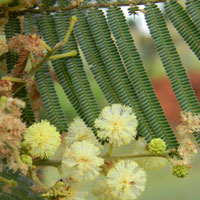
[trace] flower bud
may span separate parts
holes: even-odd
[[[32,158],[28,155],[22,155],[21,158],[23,162],[24,163],[28,166],[32,166]]]
[[[160,138],[155,138],[151,140],[148,146],[149,148],[149,152],[153,153],[155,155],[161,155],[165,152],[166,148],[166,145],[164,141]]]
[[[185,165],[181,165],[179,166],[178,164],[177,166],[173,166],[172,171],[172,173],[173,175],[178,177],[179,178],[183,178],[187,176],[188,172],[188,167]]]

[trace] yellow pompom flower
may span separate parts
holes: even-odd
[[[93,190],[93,195],[97,197],[98,199],[99,200],[116,200],[116,198],[115,198],[111,195],[111,191],[112,191],[110,187],[109,187],[107,183],[107,179],[104,175],[103,177],[97,178],[99,179],[95,182]]]
[[[113,105],[105,107],[102,111],[98,118],[95,121],[95,127],[100,130],[97,133],[100,138],[104,139],[109,138],[109,143],[119,146],[128,144],[133,140],[136,135],[136,130],[138,123],[138,122],[135,115],[130,107],[124,106],[120,104],[113,104]]]
[[[57,131],[55,126],[51,125],[48,121],[44,120],[43,119],[40,123],[36,123],[31,126],[28,128],[27,128],[24,136],[24,140],[23,144],[27,146],[31,155],[43,159],[49,158],[49,157],[54,155],[58,148],[61,142],[61,138],[59,132]]]
[[[70,145],[75,142],[80,142],[86,140],[94,144],[98,144],[98,142],[94,135],[94,134],[91,129],[92,128],[87,127],[87,126],[83,120],[80,118],[78,117],[74,119],[74,120],[70,125],[68,130],[68,134],[66,135],[65,140],[66,144]]]
[[[103,165],[104,161],[103,159],[99,157],[100,151],[98,147],[97,147],[93,144],[87,141],[84,141],[80,142],[76,142],[72,144],[69,148],[67,147],[63,156],[62,165],[63,165],[63,169],[65,169],[69,172],[71,176],[78,180],[83,180],[81,179],[89,180],[93,180],[99,175],[100,167]]]
[[[111,193],[114,198],[118,200],[125,200],[136,199],[144,190],[145,189],[146,177],[145,171],[139,167],[139,166],[136,162],[128,160],[122,160],[115,165],[115,167],[110,170],[107,175],[107,183],[111,190]]]

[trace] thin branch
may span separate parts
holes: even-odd
[[[128,154],[116,156],[110,156],[107,154],[103,156],[102,156],[105,160],[109,160],[124,159],[136,158],[143,157],[162,157],[168,159],[168,155],[174,153],[176,153],[176,151],[175,149],[171,149],[166,151],[161,155],[156,155],[149,152],[145,152],[136,154]],[[57,169],[60,165],[61,167],[61,161],[59,160],[35,160],[34,162],[33,160],[33,165],[40,166],[50,166],[57,167]]]
[[[58,168],[60,165],[61,167],[61,161],[59,160],[35,160],[34,162],[33,160],[33,165],[38,166],[52,166]]]
[[[17,11],[9,12],[10,15],[15,15],[13,16],[19,15],[23,15],[26,13],[35,13],[48,12],[65,11],[69,11],[75,9],[81,9],[98,8],[107,8],[111,6],[122,6],[139,5],[145,5],[152,2],[153,3],[160,3],[168,1],[166,0],[131,0],[133,1],[121,2],[103,3],[95,3],[84,5],[70,5],[65,7],[63,6],[57,6],[50,8],[45,8],[33,9],[29,9],[22,11]],[[1,14],[0,16],[1,18]]]
[[[0,176],[0,181],[5,183],[9,185],[11,185],[15,187],[18,185],[17,182],[11,179],[12,180],[7,179],[4,177]]]
[[[143,157],[162,157],[167,159],[168,155],[172,153],[175,153],[176,151],[175,149],[171,149],[166,151],[161,155],[156,155],[149,152],[140,153],[136,154],[128,154],[116,156],[112,156],[110,157],[106,155],[103,157],[107,160],[110,160],[123,159],[140,158]]]

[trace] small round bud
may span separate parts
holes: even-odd
[[[3,103],[5,103],[7,101],[7,97],[5,96],[1,96],[0,102]]]
[[[76,16],[72,16],[72,20],[76,22],[77,21],[77,17]]]
[[[172,173],[173,175],[178,177],[179,178],[183,178],[187,176],[188,172],[188,167],[186,165],[183,165],[179,166],[173,166],[172,171]]]
[[[28,155],[22,155],[21,158],[23,162],[24,163],[28,166],[32,166],[32,158]]]
[[[166,148],[166,145],[164,141],[160,138],[155,138],[153,139],[152,139],[148,145],[149,149],[149,153],[150,152],[156,155],[161,155],[165,152]]]

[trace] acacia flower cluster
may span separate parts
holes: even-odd
[[[81,180],[83,179],[88,180],[94,180],[99,174],[100,168],[103,164],[104,163],[103,159],[99,157],[100,151],[98,147],[97,147],[93,144],[87,141],[83,141],[81,142],[76,142],[71,145],[70,148],[67,147],[64,154],[62,162],[63,166],[63,168],[65,168],[68,170],[70,170],[70,174],[76,179]]]
[[[107,175],[107,183],[109,187],[111,190],[111,195],[116,199],[122,200],[127,199],[136,199],[144,190],[145,189],[146,177],[145,171],[139,167],[139,166],[136,162],[127,160],[122,160],[116,164],[114,168],[109,171]]]
[[[178,165],[186,165],[189,167],[190,167],[197,152],[197,146],[195,142],[194,136],[195,132],[199,132],[200,130],[200,117],[199,115],[195,115],[190,112],[182,112],[181,114],[181,118],[182,124],[181,124],[177,127],[177,131],[179,143],[180,145],[178,149],[178,152],[180,156],[181,156],[183,160],[177,162]]]
[[[23,143],[29,151],[32,156],[37,157],[42,159],[47,158],[48,158],[54,155],[60,145],[61,141],[60,135],[55,126],[51,125],[49,122],[44,120],[39,123],[36,123],[26,129],[26,131],[24,135],[24,141]]]
[[[39,38],[39,36],[35,35],[23,35],[19,34],[17,35],[12,37],[9,41],[9,48],[14,51],[18,54],[19,54],[24,50],[31,52],[32,52],[37,56],[43,56],[44,48],[40,43]]]
[[[10,96],[12,89],[12,83],[8,80],[0,80],[0,93],[1,97],[6,96]]]
[[[100,138],[104,139],[104,140],[108,138],[109,139],[109,143],[118,146],[129,144],[134,138],[136,135],[136,130],[138,123],[137,118],[136,120],[136,115],[133,113],[131,108],[126,106],[122,106],[121,104],[113,104],[113,105],[105,107],[102,111],[98,118],[95,121],[95,126],[98,130],[97,134]]]
[[[70,145],[75,142],[80,142],[86,140],[94,144],[97,144],[98,146],[98,141],[94,135],[94,134],[91,128],[88,127],[81,118],[77,117],[78,118],[75,118],[73,122],[70,124],[67,135],[65,138],[65,141],[67,145]]]
[[[0,116],[0,129],[1,135],[0,146],[1,158],[7,157],[8,161],[9,167],[15,170],[20,169],[24,175],[27,171],[36,173],[35,167],[41,166],[50,165],[57,167],[63,181],[58,181],[49,189],[32,173],[33,180],[40,185],[45,190],[41,196],[52,199],[70,199],[84,200],[87,192],[82,191],[81,186],[85,182],[96,180],[93,190],[93,194],[100,200],[126,200],[137,199],[145,189],[146,179],[146,171],[151,170],[156,170],[167,165],[168,160],[172,166],[172,173],[178,177],[183,178],[188,174],[188,166],[191,160],[191,155],[193,155],[195,147],[191,145],[189,150],[188,139],[191,139],[191,132],[187,130],[189,125],[189,130],[197,130],[197,127],[191,126],[191,121],[183,115],[183,124],[179,126],[180,146],[178,151],[183,160],[173,159],[169,158],[168,154],[175,151],[166,150],[166,144],[161,138],[154,138],[147,144],[144,139],[140,137],[136,140],[137,128],[138,122],[131,108],[120,104],[114,104],[103,109],[99,116],[94,122],[96,128],[98,139],[109,141],[103,146],[108,146],[107,154],[96,138],[92,128],[87,126],[83,120],[77,117],[73,121],[69,126],[68,133],[65,134],[65,138],[61,141],[61,136],[56,127],[46,120],[34,124],[26,128],[20,119],[21,112],[20,109],[24,107],[24,103],[19,100],[11,98],[3,97],[0,103],[0,108],[2,112]],[[113,148],[131,143],[133,141],[133,146],[131,154],[117,156],[113,154]],[[49,160],[55,153],[63,141],[66,146],[61,161]],[[12,153],[14,148],[15,154]]]
[[[123,160],[116,163],[116,165],[111,169],[110,169],[107,175],[99,178],[95,185],[95,186],[93,190],[94,195],[98,197],[99,200],[122,200],[127,199],[125,200],[135,199],[139,196],[141,195],[145,188],[146,178],[146,174],[144,170],[135,162],[130,160]]]
[[[8,46],[5,40],[0,40],[0,56],[8,52]]]
[[[21,141],[26,128],[25,124],[22,122],[20,118],[21,112],[20,110],[22,102],[18,99],[8,98],[4,96],[2,96],[0,100],[0,159],[6,158],[7,160],[7,166],[15,171],[17,171],[19,168],[24,175],[27,171],[27,167],[21,162],[20,161],[20,155]],[[0,164],[0,170],[1,172],[3,166],[2,161]]]

